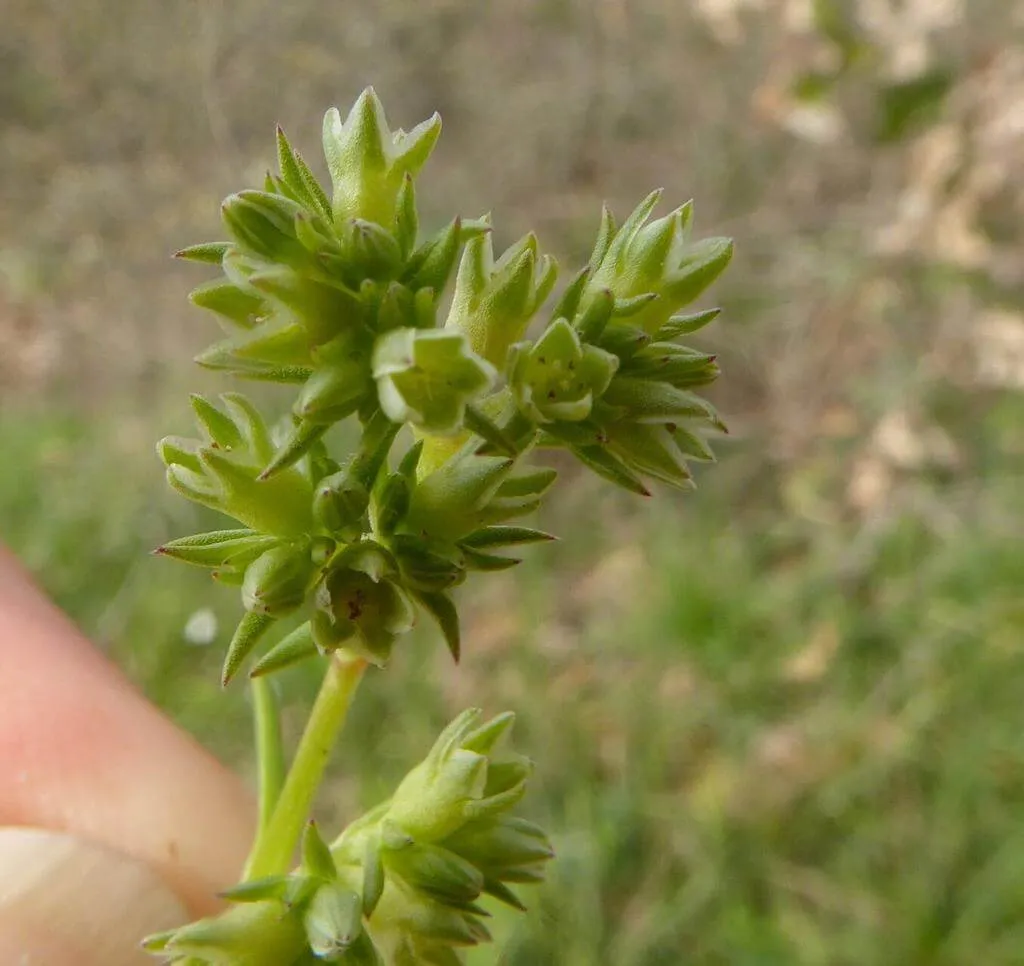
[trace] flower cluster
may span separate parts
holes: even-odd
[[[716,279],[731,259],[732,245],[728,239],[715,238],[693,243],[688,240],[693,205],[684,205],[663,218],[647,223],[661,193],[653,191],[619,228],[606,208],[590,263],[565,293],[555,311],[555,319],[535,344],[521,343],[512,347],[510,383],[519,412],[542,430],[542,441],[567,446],[580,460],[606,478],[637,493],[648,494],[644,477],[676,486],[691,485],[687,460],[710,460],[713,454],[700,433],[700,425],[724,431],[724,424],[712,406],[693,391],[716,380],[719,370],[714,356],[677,344],[674,340],[715,320],[717,310],[677,315]]]
[[[327,656],[335,667],[383,666],[421,613],[435,621],[456,661],[462,648],[455,590],[475,571],[498,571],[518,564],[507,548],[554,539],[520,520],[539,507],[557,474],[527,462],[538,450],[565,449],[603,477],[644,496],[652,479],[681,488],[692,484],[687,462],[713,458],[703,433],[725,428],[712,406],[695,392],[719,375],[715,357],[675,341],[714,320],[717,310],[680,314],[727,266],[733,249],[728,239],[690,241],[691,205],[651,221],[660,194],[652,193],[620,226],[605,209],[590,263],[575,275],[543,321],[538,319],[553,290],[557,268],[530,234],[496,255],[489,218],[459,219],[421,239],[414,185],[441,132],[437,116],[407,132],[390,130],[376,95],[367,89],[344,121],[335,109],[324,118],[323,145],[332,184],[328,194],[279,129],[277,173],[268,173],[262,190],[244,190],[227,198],[221,211],[229,241],[194,245],[179,256],[221,268],[222,276],[195,289],[191,301],[216,315],[226,336],[198,357],[199,364],[241,379],[292,387],[287,416],[271,423],[240,393],[191,399],[199,435],[164,438],[158,448],[173,490],[234,520],[235,526],[171,540],[156,552],[204,568],[239,590],[244,611],[227,649],[222,676],[225,685],[244,667],[254,680],[301,660]],[[509,883],[538,881],[551,850],[542,831],[506,813],[522,793],[528,768],[520,758],[493,759],[493,747],[512,719],[503,717],[483,726],[469,713],[456,721],[388,803],[356,822],[330,847],[308,826],[299,871],[283,874],[312,800],[311,787],[289,798],[290,811],[275,806],[273,787],[261,835],[278,835],[272,876],[239,885],[228,913],[157,938],[151,947],[183,964],[344,962],[358,964],[458,966],[457,948],[487,939],[481,894],[519,907]],[[358,444],[342,459],[331,451],[328,430],[345,420],[358,429]],[[318,782],[323,758],[300,749],[288,780]],[[268,632],[283,618],[297,618],[295,629],[264,647]]]
[[[509,522],[535,509],[554,478],[552,470],[524,470],[523,458],[535,447],[566,447],[590,468],[630,490],[647,494],[646,479],[689,485],[688,460],[712,458],[699,427],[724,428],[714,409],[694,392],[719,374],[714,357],[673,341],[713,320],[715,311],[676,315],[717,277],[732,255],[728,240],[689,242],[691,205],[648,223],[659,193],[651,194],[620,227],[606,209],[590,264],[570,283],[535,342],[524,337],[555,282],[555,265],[530,234],[495,258],[489,221],[457,219],[424,241],[419,238],[414,179],[436,143],[441,121],[435,116],[407,133],[390,131],[376,95],[368,89],[343,122],[335,109],[325,119],[323,139],[333,190],[330,198],[279,129],[277,174],[268,174],[263,191],[242,191],[223,202],[223,219],[231,241],[192,246],[180,256],[221,266],[224,277],[196,288],[191,300],[216,314],[229,336],[198,356],[199,363],[245,379],[292,384],[297,390],[288,418],[270,428],[243,395],[224,394],[221,408],[198,396],[192,399],[202,438],[167,438],[159,445],[171,486],[191,500],[224,512],[244,526],[170,541],[159,552],[212,569],[219,580],[239,585],[245,611],[224,661],[225,682],[235,674],[276,619],[306,609],[308,621],[261,656],[252,673],[263,674],[305,657],[345,647],[381,665],[421,610],[436,619],[455,657],[459,652],[458,616],[450,593],[472,570],[496,570],[519,562],[494,551],[551,537]],[[323,441],[326,430],[352,416],[362,425],[358,450],[342,465],[332,459]],[[390,457],[403,424],[419,436],[393,469]],[[443,323],[437,313],[458,262],[454,291]]]
[[[301,963],[334,962],[360,966],[459,965],[458,949],[488,941],[487,912],[478,902],[486,895],[517,909],[524,908],[511,885],[539,882],[553,850],[543,830],[511,812],[524,793],[530,762],[513,754],[498,755],[498,746],[515,719],[508,712],[482,724],[480,711],[471,708],[454,720],[442,733],[426,758],[404,778],[391,798],[352,823],[332,845],[326,844],[314,822],[307,825],[302,845],[302,862],[294,872],[248,881],[225,893],[235,904],[228,913],[150,938],[146,947],[179,963]]]

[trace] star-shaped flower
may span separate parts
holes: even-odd
[[[373,375],[376,380],[381,408],[394,422],[407,422],[429,433],[441,435],[452,435],[462,427],[467,404],[488,391],[494,383],[497,375],[493,366],[471,351],[462,333],[446,330],[422,330],[403,328],[384,334],[375,344],[372,362]]]

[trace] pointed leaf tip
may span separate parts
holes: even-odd
[[[419,592],[415,595],[419,602],[427,611],[436,622],[441,631],[454,662],[458,665],[461,655],[461,634],[459,617],[457,609],[450,596],[444,592]]]
[[[228,649],[222,669],[221,680],[222,687],[227,687],[260,638],[276,619],[268,615],[247,611],[239,623]]]

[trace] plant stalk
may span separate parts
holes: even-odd
[[[263,830],[270,823],[285,779],[285,758],[282,740],[278,705],[269,678],[261,676],[251,679],[255,740],[257,757],[259,800],[259,829]]]
[[[310,815],[314,799],[322,780],[329,757],[367,665],[363,659],[335,654],[330,657],[326,673],[288,774],[268,823],[261,826],[244,872],[243,881],[285,873],[291,868],[294,852]]]

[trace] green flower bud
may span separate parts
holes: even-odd
[[[327,531],[355,538],[362,530],[362,523],[369,505],[370,493],[366,486],[347,471],[343,470],[324,478],[318,483],[314,499],[314,513],[317,520]]]
[[[480,528],[503,523],[536,510],[544,493],[552,484],[557,474],[553,470],[541,469],[514,475],[515,460],[503,457],[476,455],[477,442],[471,440],[436,469],[422,478],[413,489],[402,529],[444,542],[460,544],[470,566],[480,553],[463,539]]]
[[[519,817],[504,815],[494,819],[486,819],[468,823],[455,834],[444,840],[444,848],[458,854],[480,871],[485,878],[498,881],[523,881],[523,877],[533,875],[555,855],[546,833],[537,826]]]
[[[621,323],[608,326],[602,333],[597,341],[600,347],[610,352],[618,357],[623,364],[651,342],[651,336],[632,325]]]
[[[401,847],[382,850],[382,857],[386,871],[403,879],[409,887],[441,902],[455,904],[471,902],[477,898],[483,890],[484,878],[480,871],[472,864],[454,852],[436,845],[410,842]]]
[[[293,226],[298,240],[309,254],[316,256],[328,254],[341,255],[341,245],[329,217],[325,219],[318,214],[309,210],[306,202],[298,202],[305,208],[296,213]],[[275,192],[291,197],[289,190],[280,179],[273,179],[272,186]],[[298,201],[297,197],[292,199]]]
[[[465,333],[473,350],[497,367],[504,367],[509,347],[522,338],[532,317],[551,291],[556,278],[556,264],[548,255],[538,259],[537,238],[531,234],[509,248],[495,262],[490,232],[473,239],[467,244],[459,268],[453,300],[445,327]]]
[[[382,474],[382,478],[371,494],[371,520],[374,533],[384,537],[389,537],[407,513],[411,489],[410,481],[401,473]]]
[[[705,419],[717,426],[721,425],[721,419],[710,403],[693,393],[674,387],[668,383],[639,378],[618,377],[612,381],[603,399],[610,405],[621,409],[631,420],[644,423],[663,423],[685,418]]]
[[[310,256],[296,236],[295,219],[303,210],[301,205],[280,195],[248,190],[230,196],[222,203],[222,214],[225,225],[239,247],[247,253],[270,261],[293,265],[307,264]]]
[[[427,289],[422,289],[414,293],[409,287],[394,281],[389,284],[380,301],[377,313],[377,330],[381,333],[401,328],[434,328],[436,320],[433,292]]]
[[[310,949],[319,958],[334,961],[348,962],[344,955],[362,933],[362,903],[359,895],[340,882],[327,882],[316,891],[303,912],[303,924]]]
[[[278,903],[261,902],[234,906],[218,917],[199,920],[172,931],[151,938],[146,944],[147,949],[171,957],[171,961],[212,966],[267,966],[272,963],[292,963],[300,951],[307,946],[302,922],[297,916],[281,915]],[[268,908],[275,911],[268,916]]]
[[[464,446],[453,456],[418,482],[412,492],[405,526],[410,531],[449,541],[456,541],[482,524],[484,512],[514,468],[515,460],[504,457],[479,456],[474,453],[475,445],[471,443]]]
[[[317,608],[311,624],[314,639],[320,650],[329,651],[344,646],[376,665],[383,666],[388,662],[395,639],[412,628],[415,618],[415,609],[403,589],[391,578],[357,569],[345,567],[330,572],[320,584],[317,593]]]
[[[472,752],[460,750],[451,754],[440,768],[432,768],[423,763],[410,773],[396,791],[388,817],[398,826],[408,830],[409,834],[427,840],[444,838],[462,826],[467,819],[465,807],[469,802],[481,799],[486,781],[487,759]]]
[[[365,318],[365,306],[357,294],[340,282],[331,282],[299,273],[287,267],[264,268],[249,278],[249,285],[280,311],[285,312],[300,325],[304,334],[307,353],[311,346],[320,345],[341,334],[358,328]],[[271,358],[267,361],[285,361]]]
[[[602,442],[592,443],[571,444],[572,452],[585,465],[605,479],[633,493],[643,496],[650,496],[651,492],[632,468],[606,446],[607,435],[602,432]]]
[[[438,541],[431,541],[409,534],[396,534],[389,541],[389,547],[394,554],[405,586],[418,591],[432,592],[445,590],[460,582],[465,577],[465,557],[454,544],[444,544]]]
[[[370,367],[370,342],[358,332],[344,334],[317,349],[314,355],[317,366],[298,394],[293,410],[299,418],[330,425],[353,413],[372,396],[373,388]]]
[[[617,231],[609,212],[605,212],[591,264],[591,271],[581,301],[584,307],[602,290],[610,290],[617,299],[628,303],[633,325],[650,334],[658,331],[678,309],[693,301],[723,272],[732,257],[732,241],[722,238],[709,239],[693,244],[688,243],[693,204],[683,205],[661,219],[645,224],[660,197],[661,192],[654,192],[645,199]]]
[[[382,335],[375,344],[372,365],[382,410],[395,422],[408,422],[429,433],[445,435],[457,432],[462,427],[466,405],[490,389],[497,376],[491,365],[472,352],[462,334],[440,330],[422,330],[403,328]]]
[[[242,589],[242,600],[246,610],[278,618],[289,614],[302,605],[308,593],[314,569],[308,545],[303,544],[298,546],[282,545],[266,551],[246,568]]]
[[[372,88],[367,88],[359,98],[344,123],[337,108],[329,110],[324,118],[323,145],[333,185],[332,209],[336,223],[346,219],[363,219],[389,229],[395,221],[399,195],[406,175],[415,176],[428,158],[440,133],[441,121],[437,113],[407,134],[400,130],[390,131],[380,102]]]
[[[673,343],[655,342],[641,349],[633,355],[623,370],[623,375],[655,379],[680,388],[713,381],[718,375],[718,368],[715,364],[716,356]]]
[[[421,844],[440,841],[452,835],[468,821],[485,814],[498,813],[510,807],[523,793],[525,777],[512,785],[489,786],[490,755],[494,744],[510,725],[511,716],[500,716],[493,735],[488,732],[492,722],[479,729],[481,711],[472,709],[457,717],[443,732],[426,758],[405,777],[394,794],[386,818],[387,823]]]
[[[467,947],[490,941],[490,933],[483,924],[476,910],[466,910],[434,900],[415,890],[389,879],[371,921],[374,938],[385,952],[387,963],[417,965],[425,962],[424,951],[440,947]]]
[[[672,312],[696,299],[718,278],[731,262],[734,250],[733,240],[722,237],[714,237],[702,240],[687,247],[673,271],[666,278],[665,299],[674,305]],[[660,328],[669,318],[653,312],[648,318],[647,331],[657,331],[651,323],[656,319]]]
[[[681,450],[669,429],[662,425],[647,425],[639,423],[621,423],[608,427],[609,447],[634,471],[680,489],[692,488],[692,475],[686,463],[686,454]]]
[[[579,335],[565,319],[557,319],[546,331],[536,344],[520,343],[511,348],[509,363],[509,380],[513,395],[521,412],[534,422],[543,423],[559,420],[576,422],[588,418],[594,401],[606,390],[619,364],[617,357],[594,346],[581,344]]]
[[[401,266],[402,257],[398,242],[391,232],[372,221],[353,219],[348,225],[345,234],[346,254],[350,261],[353,273],[359,278],[371,278],[379,281],[394,278]]]
[[[574,327],[582,342],[599,342],[600,338],[605,331],[612,317],[616,307],[614,294],[605,288],[593,294],[589,301],[586,311],[581,313],[575,318]],[[569,314],[555,317],[570,318]]]
[[[401,280],[414,290],[428,288],[439,293],[446,288],[457,259],[460,245],[463,240],[463,231],[461,219],[457,217],[434,236],[426,241],[412,253],[402,273]]]

